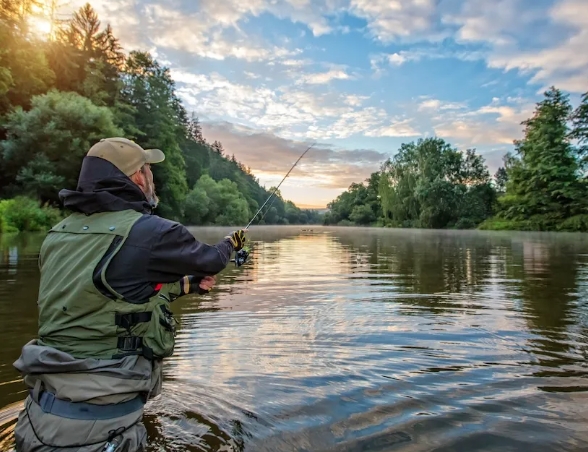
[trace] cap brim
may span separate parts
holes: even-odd
[[[157,149],[147,149],[145,150],[147,157],[147,162],[145,163],[154,164],[159,163],[164,161],[165,159],[165,155],[161,150]]]

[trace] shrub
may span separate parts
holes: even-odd
[[[46,206],[40,206],[38,202],[30,198],[21,196],[13,199],[0,201],[0,232],[7,233],[13,232],[40,231],[49,229],[63,218],[62,213],[57,209]]]

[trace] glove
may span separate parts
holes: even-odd
[[[197,277],[192,275],[188,275],[183,277],[180,281],[181,292],[181,296],[188,294],[195,293],[202,295],[209,293],[211,289],[207,290],[202,288],[200,286],[201,281],[205,278],[201,277]]]
[[[237,251],[241,250],[244,246],[247,240],[245,234],[246,230],[241,229],[241,230],[234,231],[229,235],[225,237],[225,239],[229,239],[233,245],[235,250]]]

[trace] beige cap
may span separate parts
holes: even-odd
[[[87,155],[102,158],[112,163],[126,175],[129,176],[133,174],[137,171],[145,164],[159,163],[165,160],[165,155],[160,149],[144,149],[134,142],[125,138],[115,137],[103,139],[90,148]]]

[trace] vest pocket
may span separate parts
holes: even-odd
[[[173,313],[168,309],[164,301],[155,305],[146,333],[143,339],[143,344],[151,349],[154,357],[161,358],[172,356],[174,350],[176,331],[177,320],[173,317]]]

